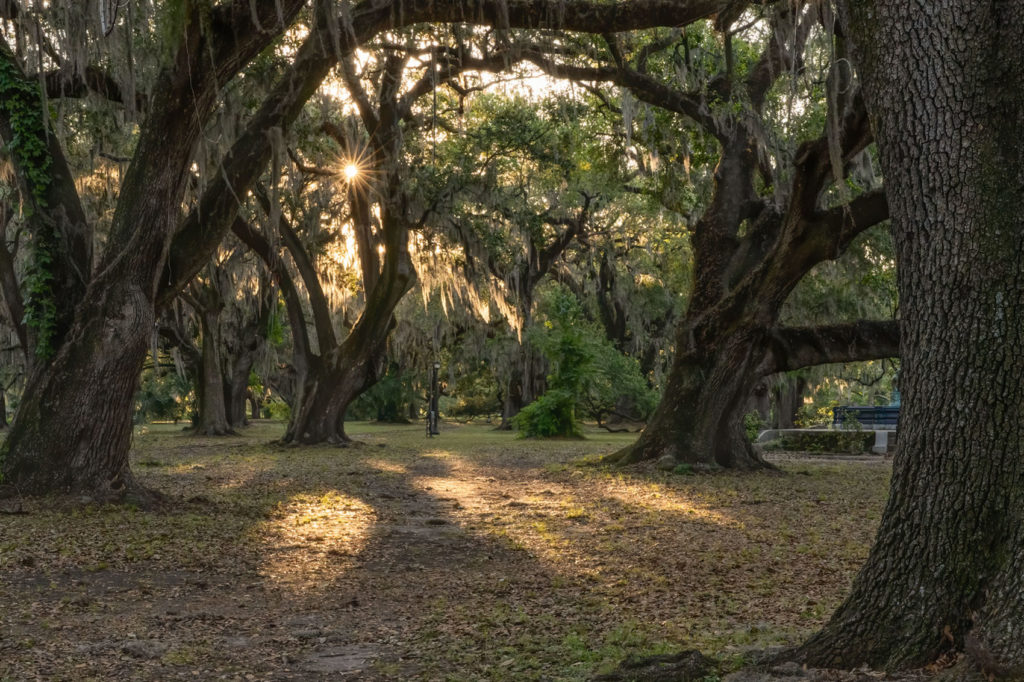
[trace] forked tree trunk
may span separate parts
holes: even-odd
[[[290,443],[321,443],[342,444],[350,441],[344,430],[344,419],[347,408],[361,393],[373,385],[378,380],[378,371],[383,364],[383,354],[368,347],[356,357],[347,357],[335,366],[309,372],[302,400],[296,403],[283,441]]]
[[[946,0],[929,3],[928,12],[900,0],[847,3],[846,29],[857,45],[857,61],[876,127],[883,169],[888,180],[894,239],[899,259],[899,290],[902,315],[901,425],[890,496],[874,546],[849,595],[824,629],[794,653],[799,659],[815,665],[910,667],[927,663],[949,648],[966,653],[966,661],[951,676],[965,680],[972,667],[991,679],[1024,680],[1024,392],[1024,216],[1024,139],[1019,133],[1024,114],[1024,4],[1017,2]]]
[[[283,443],[345,443],[349,441],[344,429],[345,412],[352,401],[376,383],[384,373],[387,341],[394,324],[394,310],[415,281],[416,275],[408,249],[409,227],[396,220],[385,210],[383,216],[385,240],[384,256],[380,272],[368,294],[365,307],[345,341],[319,356],[307,352],[303,361],[307,368],[301,372],[291,417]],[[288,306],[296,305],[297,297],[285,296]]]
[[[65,492],[84,493],[98,500],[136,499],[148,502],[151,494],[137,486],[128,466],[128,454],[132,436],[132,416],[135,391],[154,321],[152,305],[138,286],[128,286],[122,289],[92,289],[79,320],[71,329],[68,339],[49,363],[38,363],[28,381],[16,417],[0,453],[4,481],[13,484],[23,495]]]
[[[768,23],[772,31],[761,57],[744,78],[726,86],[745,113],[722,122],[689,107],[676,108],[666,97],[644,87],[640,74],[619,77],[642,99],[690,117],[718,139],[721,149],[710,201],[690,237],[694,255],[692,292],[685,317],[677,326],[675,351],[661,403],[638,442],[608,459],[623,462],[665,458],[694,465],[751,468],[768,466],[746,437],[743,425],[744,410],[752,388],[768,374],[790,368],[790,358],[814,356],[816,362],[842,361],[828,353],[777,352],[773,345],[788,334],[776,326],[782,305],[797,283],[820,261],[838,258],[858,234],[888,217],[883,192],[870,190],[843,205],[826,208],[823,198],[835,180],[837,167],[848,167],[872,141],[864,106],[851,83],[841,83],[845,95],[829,103],[829,124],[820,138],[803,142],[786,166],[789,170],[774,181],[786,189],[782,201],[765,199],[758,187],[766,168],[760,151],[763,125],[754,121],[763,113],[771,86],[783,71],[779,64],[799,64],[815,13],[803,5],[778,4]],[[828,344],[828,351],[852,359],[842,345]],[[843,80],[836,70],[829,77],[830,84]]]
[[[637,443],[610,459],[622,463],[669,457],[681,463],[744,469],[761,468],[769,466],[747,439],[743,422],[744,408],[755,385],[761,378],[756,369],[764,359],[764,353],[755,352],[764,346],[764,334],[749,328],[736,330],[731,336],[699,349],[682,345],[691,337],[691,326],[682,325],[677,336],[677,353],[667,380],[663,399]]]

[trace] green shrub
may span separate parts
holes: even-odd
[[[750,442],[755,442],[759,434],[764,427],[765,423],[761,416],[758,412],[754,411],[744,415],[744,427],[747,437]]]
[[[543,396],[523,410],[527,415],[514,422],[523,436],[577,436],[581,433],[577,417],[579,411],[599,421],[616,412],[620,405],[629,405],[630,419],[645,420],[657,405],[658,396],[643,377],[636,359],[623,355],[606,338],[600,326],[587,320],[574,294],[562,285],[555,285],[543,292],[538,305],[537,323],[529,332],[529,339],[544,355],[552,369],[547,379],[549,389]]]
[[[522,437],[581,437],[581,432],[575,417],[575,396],[563,389],[550,389],[539,398],[521,410],[511,421]]]
[[[778,440],[772,442],[767,448],[782,450],[816,452],[826,452],[856,454],[870,451],[874,441],[874,431],[867,431],[820,430],[822,431],[789,433],[781,435]]]
[[[190,382],[175,372],[165,372],[161,374],[147,368],[141,375],[139,388],[136,394],[134,419],[137,424],[155,420],[182,420],[191,409],[194,398]]]
[[[291,413],[290,406],[283,402],[273,401],[264,404],[262,410],[264,418],[273,419],[286,422],[290,420]]]

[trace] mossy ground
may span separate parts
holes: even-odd
[[[170,424],[144,427],[137,435],[132,467],[143,483],[170,496],[170,508],[161,512],[27,500],[24,515],[0,515],[0,680],[333,679],[386,680],[581,680],[613,667],[624,657],[694,648],[739,664],[752,649],[795,643],[819,627],[845,593],[873,538],[887,490],[890,466],[880,459],[845,461],[792,458],[779,462],[783,473],[686,475],[644,470],[621,470],[581,464],[627,445],[635,435],[587,431],[585,441],[525,441],[485,425],[444,425],[441,436],[427,440],[421,426],[349,425],[359,447],[286,448],[271,444],[284,425],[267,422],[248,427],[238,437],[195,437]]]

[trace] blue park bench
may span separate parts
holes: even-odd
[[[838,406],[833,409],[833,428],[842,428],[846,422],[848,416],[852,417],[864,427],[874,429],[896,428],[899,414],[899,406],[869,406],[865,407],[853,406]]]

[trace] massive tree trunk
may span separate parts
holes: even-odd
[[[243,13],[238,6],[219,6],[204,18],[196,11],[183,18],[182,35],[173,60],[157,79],[149,116],[140,129],[136,151],[126,173],[104,252],[92,279],[86,249],[56,249],[47,256],[54,260],[49,293],[58,301],[54,326],[30,341],[50,361],[36,363],[27,380],[22,405],[0,450],[0,471],[5,482],[23,493],[83,492],[100,499],[146,498],[148,493],[137,486],[127,464],[132,432],[133,397],[156,317],[154,306],[170,241],[180,223],[182,202],[199,137],[214,108],[219,88],[253,58],[293,19],[303,3],[294,0],[285,2],[255,2]],[[41,142],[52,164],[45,204],[37,208],[42,224],[36,237],[74,212],[77,195],[59,144],[49,137]],[[37,182],[44,161],[36,158],[27,172],[17,169],[20,178]],[[31,111],[46,111],[39,98],[24,105]],[[9,70],[14,63],[9,50],[4,50],[0,59]],[[39,196],[45,192],[29,185],[24,196]],[[254,20],[262,22],[265,32],[250,30]],[[60,230],[64,239],[74,236],[68,226]],[[73,316],[61,312],[70,303],[75,304]],[[89,280],[84,292],[76,282]]]
[[[953,674],[965,678],[971,666],[990,678],[1024,680],[1024,419],[1024,263],[1024,217],[1024,140],[1019,133],[1024,114],[1024,62],[1019,57],[1024,38],[1024,3],[954,0],[929,3],[928,12],[899,0],[847,3],[846,28],[857,47],[857,63],[874,118],[884,172],[888,180],[898,261],[902,320],[901,425],[890,496],[874,546],[849,595],[824,629],[795,653],[799,659],[815,665],[907,667],[928,663],[946,650],[963,651],[968,662]]]
[[[308,374],[302,400],[296,402],[283,441],[289,443],[325,443],[340,444],[350,442],[344,430],[345,412],[350,404],[363,392],[379,380],[385,360],[382,342],[372,346],[354,348],[347,354],[339,353],[332,366],[316,368]],[[386,334],[379,341],[386,341]]]
[[[736,330],[726,338],[714,344],[679,346],[665,386],[665,396],[637,444],[621,453],[619,461],[627,462],[654,457],[670,457],[677,461],[703,465],[736,468],[756,468],[768,466],[747,439],[743,423],[743,410],[755,385],[763,378],[755,371],[766,353],[763,329],[749,328]],[[689,337],[692,330],[683,324],[676,339]]]
[[[133,398],[141,365],[148,349],[153,320],[152,308],[139,285],[113,290],[91,290],[85,304],[88,315],[81,315],[70,336],[49,364],[38,363],[26,382],[26,387],[3,448],[3,479],[24,494],[81,492],[100,500],[134,497],[140,501],[149,500],[147,493],[136,486],[126,460],[132,433]]]
[[[153,303],[155,279],[165,252],[163,240],[145,239],[145,233],[170,234],[177,215],[189,161],[200,129],[191,122],[180,120],[170,103],[188,88],[188,73],[177,72],[177,77],[166,73],[155,107],[158,112],[139,138],[138,153],[128,171],[108,243],[107,253],[77,310],[74,322],[65,334],[51,337],[47,345],[56,349],[52,359],[30,372],[21,406],[0,453],[4,479],[25,493],[84,491],[104,499],[133,494],[134,482],[128,469],[128,452],[131,439],[133,397],[155,318]],[[213,87],[199,93],[195,106],[198,111],[212,107]],[[147,231],[135,230],[139,224],[147,225]]]

